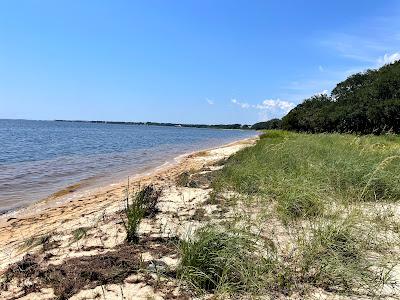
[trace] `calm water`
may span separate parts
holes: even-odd
[[[189,152],[216,146],[255,135],[256,132],[225,130],[126,125],[118,125],[40,121],[12,120],[0,120],[0,213],[5,211],[14,209],[44,198],[70,185],[84,181],[91,184],[112,183],[129,175],[141,173],[171,161],[179,155]]]

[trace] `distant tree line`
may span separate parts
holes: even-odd
[[[189,124],[169,123],[164,123],[150,122],[146,122],[145,125],[165,126],[182,127],[201,128],[206,128],[225,129],[250,129],[251,126],[247,125],[237,124],[218,124],[214,125],[200,124]]]
[[[156,126],[179,127],[202,128],[226,129],[251,129],[251,125],[231,124],[218,124],[214,125],[200,124],[188,124],[170,123],[148,122],[134,122],[112,121],[103,121],[95,120],[91,121],[79,120],[54,120],[57,122],[71,122],[90,123],[103,124],[126,125],[141,125]]]
[[[366,134],[379,134],[387,132],[400,133],[400,61],[386,65],[377,70],[370,70],[350,76],[344,81],[340,83],[335,87],[330,95],[317,95],[307,99],[289,112],[282,120],[275,119],[265,122],[257,123],[252,126],[253,129],[271,129],[280,128],[288,130],[316,133],[325,132],[344,132]]]
[[[281,129],[282,127],[282,120],[278,119],[275,118],[268,121],[262,122],[257,123],[251,126],[251,129],[257,130],[268,129],[266,130],[275,129]]]

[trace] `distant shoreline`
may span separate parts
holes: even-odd
[[[172,123],[150,122],[138,122],[116,121],[112,121],[90,120],[66,120],[58,119],[53,122],[61,122],[84,123],[106,124],[119,125],[141,125],[154,126],[175,127],[198,128],[224,129],[252,130],[251,125],[233,124],[215,124],[211,125],[203,124],[194,124]]]

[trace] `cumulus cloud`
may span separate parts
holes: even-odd
[[[259,115],[260,121],[262,121],[274,118],[279,118],[286,114],[292,109],[295,107],[295,104],[291,102],[283,100],[277,99],[267,99],[256,105],[251,106],[259,111]]]
[[[295,107],[295,104],[291,102],[278,99],[265,99],[261,104],[253,105],[254,108],[261,110],[276,110],[276,109],[280,110],[285,113],[289,112],[291,109]]]
[[[295,104],[291,102],[283,100],[277,99],[267,99],[262,102],[258,104],[250,104],[245,102],[241,102],[236,99],[231,99],[231,102],[245,109],[249,108],[253,108],[259,110],[272,110],[277,109],[282,111],[286,113],[290,111],[291,109],[295,107]]]
[[[206,98],[206,102],[210,105],[214,105],[214,101],[210,99]]]
[[[250,104],[246,102],[242,102],[235,99],[231,99],[231,102],[237,105],[243,109],[254,109],[259,112],[260,120],[264,120],[272,118],[281,117],[295,107],[294,103],[288,101],[277,99],[267,99],[257,104]]]
[[[390,54],[386,54],[378,59],[378,64],[380,65],[384,65],[393,63],[399,60],[400,60],[400,53],[398,52],[397,52]]]

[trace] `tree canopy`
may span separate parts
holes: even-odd
[[[365,134],[373,133],[378,134],[389,132],[400,133],[400,61],[386,65],[379,69],[375,70],[370,70],[352,75],[335,87],[330,95],[317,95],[307,99],[289,112],[282,120],[281,128],[289,130],[312,132],[349,132]]]
[[[256,123],[255,124],[251,126],[251,129],[257,130],[266,129],[280,129],[282,121],[280,119],[276,119],[276,118],[268,121]]]

